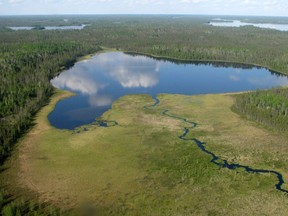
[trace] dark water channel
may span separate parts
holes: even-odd
[[[181,94],[190,95],[212,93],[218,93],[235,92],[269,88],[288,84],[288,77],[271,72],[264,68],[240,64],[222,63],[208,63],[171,61],[155,59],[147,56],[126,54],[121,52],[110,52],[108,53],[101,53],[94,56],[89,60],[85,60],[77,63],[70,69],[62,73],[51,81],[55,87],[75,92],[76,96],[65,99],[57,103],[55,109],[48,117],[52,125],[61,129],[72,129],[92,122],[110,108],[113,102],[122,96],[129,94],[149,94],[154,97],[160,93]]]
[[[270,174],[274,175],[277,179],[277,183],[275,185],[276,190],[283,192],[287,194],[288,194],[288,190],[282,187],[285,182],[284,181],[283,176],[281,173],[274,170],[270,170],[253,168],[249,166],[236,163],[231,163],[226,160],[221,159],[221,158],[214,153],[206,149],[206,143],[194,137],[192,138],[187,138],[187,135],[192,132],[190,131],[192,130],[198,126],[198,123],[188,120],[185,118],[171,114],[170,115],[170,111],[166,109],[162,111],[162,115],[182,121],[189,124],[187,126],[183,128],[183,132],[178,138],[185,141],[191,141],[195,143],[202,152],[210,156],[211,158],[210,162],[222,168],[226,168],[230,170],[243,169],[247,172],[249,173],[260,174]],[[156,108],[160,101],[157,97],[154,97],[155,103],[151,105],[145,105],[144,108],[147,109],[152,109]]]

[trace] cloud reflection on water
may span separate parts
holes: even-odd
[[[288,81],[286,76],[281,76],[276,79],[271,78],[271,76],[264,76],[266,77],[252,78],[254,77],[248,78],[248,82],[252,84],[257,85],[259,87],[266,86],[267,83],[269,83],[274,86],[288,86]]]
[[[89,99],[89,103],[91,106],[98,107],[103,106],[107,106],[111,104],[112,104],[113,101],[111,97],[109,96],[90,96]]]
[[[105,68],[109,68],[107,72],[112,78],[120,83],[123,88],[134,88],[141,87],[146,88],[155,86],[159,80],[159,67],[160,67],[159,63],[152,59],[142,56],[134,56],[133,59],[128,55],[123,55],[119,54],[115,55],[113,59],[106,55],[101,55],[97,56],[97,61],[100,61],[101,67]],[[117,64],[114,63],[117,62]]]
[[[230,80],[235,81],[235,82],[240,80],[240,78],[239,77],[234,75],[230,75],[229,78]]]
[[[71,72],[70,70],[60,74],[59,76],[51,80],[52,85],[57,88],[62,89],[67,89],[73,91],[79,92],[83,94],[94,95],[92,94],[97,94],[97,92],[99,88],[103,88],[103,85],[99,84],[93,80],[92,80],[87,76],[82,74],[80,71],[76,70]]]
[[[124,88],[146,88],[155,86],[159,81],[159,77],[160,63],[143,56],[138,56],[131,58],[132,56],[115,53],[112,59],[109,54],[103,54],[96,55],[90,60],[77,64],[72,68],[62,73],[51,81],[53,86],[60,89],[65,89],[85,95],[89,95],[88,100],[88,104],[93,107],[106,106],[112,104],[113,98],[106,94],[101,96],[101,91],[112,86],[113,80],[120,84]]]

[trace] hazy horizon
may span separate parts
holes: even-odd
[[[0,12],[1,16],[24,15],[201,15],[224,16],[273,16],[288,17],[288,5],[286,1],[282,0],[274,0],[270,1],[266,0],[189,0],[110,0],[40,0],[36,1],[28,0],[0,0]]]
[[[278,18],[276,17],[288,18],[288,14],[287,16],[275,15],[245,15],[225,14],[160,14],[162,13],[156,14],[142,14],[138,13],[132,14],[124,14],[126,13],[118,14],[94,14],[80,14],[82,13],[76,14],[72,14],[66,13],[68,14],[8,14],[4,15],[0,14],[0,17],[11,17],[16,16],[14,17],[21,16],[205,16],[218,17],[216,16],[223,17],[273,17]]]

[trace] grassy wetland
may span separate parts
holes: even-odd
[[[263,66],[284,74],[288,73],[287,60],[288,36],[287,32],[250,27],[228,28],[215,27],[206,24],[216,17],[204,16],[182,16],[178,20],[172,16],[69,16],[41,17],[43,26],[61,26],[66,18],[65,25],[75,25],[88,24],[84,29],[75,31],[38,30],[24,31],[13,31],[6,26],[35,26],[38,22],[39,17],[0,17],[0,67],[1,71],[0,78],[0,141],[1,177],[0,205],[2,215],[77,215],[86,213],[92,215],[286,215],[288,211],[288,194],[275,189],[278,180],[274,174],[245,172],[245,168],[229,169],[218,166],[211,162],[212,157],[201,150],[194,141],[179,139],[186,127],[192,126],[180,119],[184,119],[197,123],[197,127],[189,129],[185,139],[195,138],[205,143],[205,149],[220,157],[218,161],[239,164],[256,169],[270,170],[281,174],[285,182],[281,188],[288,191],[287,150],[287,89],[260,91],[243,94],[212,94],[192,96],[169,94],[161,94],[156,97],[161,101],[156,106],[152,106],[155,102],[150,95],[127,95],[114,102],[111,109],[104,113],[101,119],[107,120],[109,127],[99,127],[99,121],[71,130],[61,130],[51,126],[47,118],[59,100],[73,96],[71,92],[55,90],[50,84],[50,80],[64,70],[70,67],[78,60],[87,60],[94,53],[109,47],[134,53],[141,53],[173,59],[224,62],[237,62]],[[276,18],[257,18],[249,17],[250,22],[277,22]],[[287,24],[288,20],[284,17],[280,21]],[[162,113],[168,109],[167,115]],[[235,17],[240,20],[245,18]]]
[[[53,128],[47,120],[47,116],[58,100],[71,94],[60,90],[52,98],[50,103],[37,114],[34,127],[20,142],[15,155],[7,164],[10,168],[1,175],[5,178],[14,179],[8,187],[18,193],[25,193],[63,209],[81,209],[81,205],[88,205],[99,215],[208,215],[221,215],[225,214],[238,215],[249,213],[255,215],[271,214],[284,215],[288,210],[287,205],[288,201],[286,194],[276,190],[274,186],[278,181],[273,174],[258,174],[248,173],[241,169],[229,170],[210,163],[211,157],[202,152],[193,141],[184,141],[178,138],[183,132],[183,128],[187,127],[187,123],[162,114],[163,110],[168,109],[170,114],[177,115],[198,123],[198,127],[191,130],[186,137],[195,137],[206,143],[206,148],[218,155],[222,159],[257,168],[276,170],[282,174],[285,181],[288,177],[285,167],[287,156],[287,134],[279,135],[237,115],[230,109],[235,100],[233,95],[204,95],[194,96],[172,95],[159,95],[160,104],[145,110],[144,106],[155,103],[149,95],[136,95],[124,96],[113,104],[112,109],[103,114],[103,119],[118,121],[118,125],[105,128],[90,124],[72,131]],[[287,183],[282,186],[287,189]]]

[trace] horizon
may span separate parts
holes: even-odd
[[[50,0],[38,0],[37,2],[30,0],[0,0],[0,12],[1,16],[28,15],[109,15],[196,15],[219,16],[257,16],[280,17],[288,17],[288,5],[286,1],[282,0],[210,0],[129,0]]]
[[[61,14],[6,14],[4,15],[0,14],[0,17],[8,17],[27,16],[52,16],[198,16],[217,17],[215,16],[224,17],[265,17],[270,18],[268,17],[278,18],[276,17],[283,18],[288,18],[288,14],[287,16],[283,15],[248,15],[250,14],[246,15],[229,14],[225,15],[221,14],[160,14],[162,13],[156,14],[139,14],[141,13],[135,14],[127,14],[123,13],[115,14],[90,14],[80,14],[82,13],[76,14],[68,14],[70,13],[64,14],[65,13]]]

